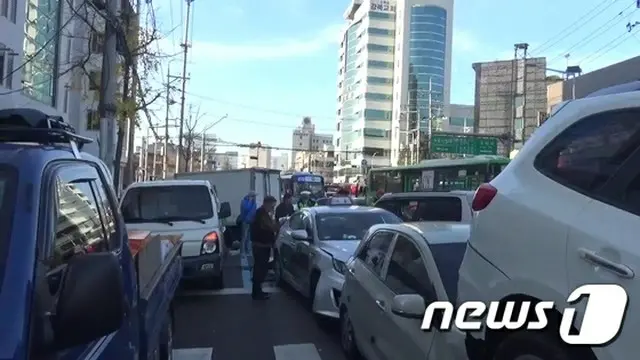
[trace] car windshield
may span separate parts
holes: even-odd
[[[350,212],[340,212],[322,213],[316,215],[316,225],[319,239],[323,241],[330,240],[361,240],[371,226],[384,223],[391,224],[403,223],[398,217],[388,212],[376,211],[367,212],[361,211],[352,211]]]
[[[173,186],[159,186],[141,187],[133,188],[127,191],[122,203],[122,211],[125,222],[134,223],[162,221],[199,220],[209,219],[213,217],[213,209],[210,192],[206,186],[196,185],[181,185]]]
[[[299,182],[294,184],[294,191],[296,195],[298,195],[302,192],[305,191],[309,191],[312,195],[313,196],[318,196],[322,195],[324,191],[324,187],[322,183],[320,182],[314,183],[316,182]]]
[[[460,243],[451,243],[431,244],[429,245],[441,278],[446,292],[450,301],[454,303],[457,299],[458,273],[460,267],[466,250],[466,242],[462,242]]]
[[[13,217],[16,199],[17,171],[14,167],[0,165],[0,290],[2,287],[2,279],[4,278],[4,274],[12,230]]]

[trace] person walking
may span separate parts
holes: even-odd
[[[250,257],[252,248],[251,245],[251,236],[250,227],[254,220],[257,209],[256,208],[256,196],[255,192],[251,191],[242,199],[240,207],[240,216],[242,236],[241,239],[241,253],[246,257],[248,262],[250,263],[248,257]]]
[[[269,295],[263,291],[262,285],[267,275],[269,268],[269,262],[272,249],[275,245],[276,235],[278,228],[277,222],[272,217],[277,201],[273,196],[266,196],[261,207],[256,210],[255,219],[251,224],[251,236],[253,256],[252,297],[255,300],[264,300],[269,298]]]

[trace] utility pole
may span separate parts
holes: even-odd
[[[204,159],[205,147],[206,135],[204,131],[203,130],[202,136],[202,140],[200,152],[200,170],[201,172],[204,171]]]
[[[163,142],[163,146],[164,150],[163,155],[163,164],[162,173],[163,179],[167,179],[168,155],[169,133],[169,120],[171,100],[170,98],[171,96],[170,92],[171,88],[171,82],[170,65],[168,65],[167,72],[166,97],[165,120],[165,132]]]
[[[187,75],[187,68],[188,50],[190,46],[189,41],[189,31],[191,8],[191,3],[195,0],[185,0],[187,4],[185,26],[184,43],[180,45],[183,47],[183,60],[182,83],[181,99],[180,120],[179,130],[178,147],[178,156],[176,164],[176,173],[181,171],[180,157],[183,153],[183,138],[185,114],[185,102]]]
[[[127,185],[135,179],[136,175],[134,169],[133,161],[135,150],[136,114],[129,114],[127,149],[127,160],[124,175],[124,181]],[[123,97],[127,97],[133,100],[133,102],[137,107],[137,101],[138,77],[133,75],[137,73],[137,50],[133,55],[133,59],[131,59],[130,67],[127,68],[127,73],[131,78],[131,90],[130,95],[123,91]],[[139,33],[141,26],[141,0],[136,0],[136,24],[137,28],[135,31]],[[127,18],[130,23],[130,16]],[[130,27],[128,27],[127,31],[130,31]]]
[[[144,175],[143,181],[144,181],[148,180],[148,173],[149,175],[148,168],[148,154],[149,146],[148,142],[150,137],[150,128],[148,127],[147,126],[146,133],[143,143],[144,159],[143,163]]]
[[[153,151],[154,151],[152,159],[153,161],[152,175],[154,180],[156,180],[156,171],[157,159],[158,143],[157,139],[155,139],[153,147]]]
[[[514,57],[512,69],[513,88],[513,120],[511,124],[510,139],[509,143],[508,154],[515,150],[515,146],[517,139],[517,131],[520,130],[522,137],[521,141],[524,142],[524,130],[526,127],[526,122],[524,106],[525,104],[526,91],[525,87],[526,85],[525,81],[527,69],[526,70],[527,54],[529,44],[525,43],[519,43],[514,45]],[[522,121],[522,129],[517,129],[516,124],[518,117],[518,99],[521,98],[523,106],[520,118]],[[522,62],[522,68],[523,76],[519,77],[520,67],[520,62]],[[520,91],[519,86],[521,78],[523,82],[522,90]]]
[[[100,129],[100,157],[113,175],[114,167],[120,164],[114,164],[115,158],[116,112],[117,74],[117,29],[114,28],[115,25],[111,20],[116,17],[117,11],[117,0],[106,0],[107,20],[105,26],[105,39],[103,51],[103,57],[99,99]]]

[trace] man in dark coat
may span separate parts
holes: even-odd
[[[292,202],[292,198],[291,194],[287,193],[283,196],[283,200],[276,208],[275,212],[275,216],[276,220],[279,220],[280,218],[287,217],[291,216],[294,212],[294,208]]]
[[[253,223],[251,225],[251,237],[254,263],[253,266],[253,276],[252,297],[256,300],[263,300],[269,297],[262,289],[262,284],[265,279],[269,269],[269,261],[272,249],[275,243],[278,226],[272,215],[277,201],[273,196],[266,196],[263,201],[263,205],[257,209]]]

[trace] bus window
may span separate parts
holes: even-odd
[[[379,171],[375,172],[371,172],[371,181],[369,187],[369,188],[374,194],[379,190],[381,189],[386,192],[386,184],[387,172],[382,172]]]
[[[387,178],[387,183],[386,192],[391,193],[398,193],[403,192],[402,180],[401,173],[397,171],[391,171],[393,172],[389,172],[389,174]]]

